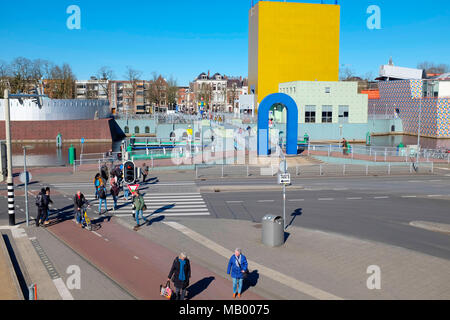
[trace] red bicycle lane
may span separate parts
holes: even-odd
[[[138,233],[115,222],[114,218],[109,222],[103,222],[99,230],[92,232],[82,229],[73,221],[65,221],[47,228],[46,229],[127,291],[138,299],[147,300],[166,300],[158,294],[160,285],[165,283],[174,259],[179,254],[150,241]],[[196,300],[232,300],[232,282],[212,272],[191,260],[191,275],[189,293],[189,299]],[[247,290],[242,295],[241,300],[262,300],[261,296]]]

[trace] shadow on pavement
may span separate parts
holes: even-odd
[[[249,289],[251,287],[255,287],[258,281],[259,277],[259,275],[258,270],[253,270],[253,271],[249,273],[246,280],[244,280],[243,284],[242,293],[243,293]]]
[[[210,276],[212,277],[207,277],[202,279],[191,285],[187,288],[187,295],[185,299],[190,300],[194,297],[202,292],[207,289],[210,284],[215,280],[215,277]]]
[[[301,208],[299,208],[295,210],[291,215],[292,218],[290,222],[286,227],[286,229],[293,224],[293,223],[297,216],[301,216],[303,214],[302,210],[304,209]]]
[[[255,287],[258,282],[259,276],[258,270],[254,270],[248,274],[247,279],[244,280],[244,284],[242,286],[242,293],[243,293],[252,287]]]
[[[163,221],[166,218],[164,217],[166,216],[162,215],[147,221],[145,224],[146,226],[150,226],[154,223]]]

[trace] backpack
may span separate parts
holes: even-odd
[[[106,194],[105,189],[106,188],[102,187],[98,190],[99,196],[99,198],[104,199],[106,198]]]
[[[35,201],[36,206],[41,207],[43,206],[43,195],[40,193],[36,196]]]
[[[119,188],[117,184],[115,182],[111,187],[111,194],[115,195],[113,196],[118,196],[119,192]]]

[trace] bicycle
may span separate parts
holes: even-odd
[[[91,206],[84,205],[81,209],[81,215],[82,219],[81,224],[82,228],[86,223],[86,227],[88,231],[92,231],[92,225],[91,220],[88,215],[87,213],[87,209]]]

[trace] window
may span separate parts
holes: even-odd
[[[332,110],[332,106],[322,106],[322,123],[332,123],[332,114],[333,114]]]
[[[139,134],[140,132],[140,130],[138,126],[136,126],[134,132],[135,134]]]
[[[305,123],[316,123],[316,106],[306,106],[305,109]]]
[[[332,93],[331,92],[331,88],[330,87],[326,87],[325,89],[325,93],[328,94]]]
[[[124,130],[125,134],[129,134],[129,127],[127,126],[125,126]]]
[[[148,134],[150,133],[150,127],[146,126],[145,129],[145,133]]]
[[[341,105],[343,106],[339,106],[339,123],[348,123],[349,121],[349,106]]]

